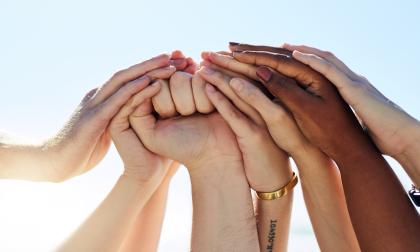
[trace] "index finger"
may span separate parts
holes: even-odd
[[[278,47],[269,46],[261,45],[255,45],[232,42],[229,42],[229,47],[232,52],[239,51],[263,51],[275,53],[283,54],[291,56],[292,55],[292,51],[289,50],[284,48]]]
[[[287,55],[267,52],[246,51],[242,52],[234,52],[233,57],[240,62],[260,66],[267,66],[288,77],[296,79],[299,83],[303,85],[312,92],[316,92],[320,88],[319,83],[325,83],[326,78],[319,73],[314,70],[310,67],[303,63],[298,61],[292,57]]]
[[[164,67],[169,65],[170,56],[167,54],[162,54],[160,55],[140,63],[132,66],[126,69],[119,71],[112,76],[111,79],[104,84],[93,99],[92,101],[92,105],[96,105],[103,102],[113,94],[120,88],[130,81],[134,80],[140,77],[145,74],[145,73],[155,69]]]

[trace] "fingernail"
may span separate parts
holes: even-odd
[[[243,89],[244,85],[243,81],[240,79],[235,78],[231,80],[229,84],[230,84],[233,89],[239,92]]]
[[[272,76],[272,73],[270,69],[266,67],[259,67],[256,72],[257,76],[263,80],[265,82],[269,82]]]
[[[185,60],[186,59],[174,59],[176,60],[171,60],[171,65],[175,66],[179,66],[183,64]]]
[[[201,62],[201,65],[207,67],[211,66],[210,65],[210,62],[206,60],[205,60]]]
[[[292,53],[292,56],[296,58],[301,58],[303,55],[304,54],[296,50],[295,49]]]
[[[211,93],[214,93],[216,91],[214,87],[212,87],[214,86],[208,83],[206,85],[206,90]]]
[[[285,43],[283,43],[282,47],[289,47],[290,45],[291,44]]]
[[[240,44],[236,42],[235,42],[229,42],[230,47],[231,46],[236,46]]]
[[[214,70],[212,68],[208,67],[203,67],[203,73],[208,74],[209,74],[209,75],[214,73]]]

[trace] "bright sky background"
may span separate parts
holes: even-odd
[[[285,42],[311,45],[332,51],[356,71],[364,75],[386,95],[416,117],[420,118],[419,96],[420,92],[420,70],[418,60],[420,56],[420,1],[413,1],[243,1],[104,1],[52,1],[40,0],[36,1],[0,0],[0,128],[26,137],[39,138],[50,136],[59,129],[88,90],[101,84],[115,71],[165,51],[179,49],[199,60],[200,51],[227,49],[227,41],[233,41],[276,45]],[[109,192],[122,170],[122,164],[113,147],[110,152],[97,168],[87,174],[61,184],[0,181],[0,251],[50,251],[75,229]],[[182,168],[174,178],[159,251],[187,251],[189,247],[191,204],[189,179],[186,170]],[[289,245],[290,251],[318,251],[299,188],[295,200],[291,235]],[[396,164],[392,163],[407,189],[411,183]]]

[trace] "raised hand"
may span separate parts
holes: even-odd
[[[412,225],[419,222],[418,215],[408,199],[401,185],[393,172],[363,130],[349,107],[340,96],[335,88],[325,77],[309,67],[287,55],[267,52],[249,51],[234,52],[233,57],[240,62],[260,66],[256,73],[262,82],[274,96],[278,97],[291,113],[305,136],[314,144],[336,161],[340,170],[350,215],[361,249],[371,251],[381,251],[416,250],[419,245],[414,235],[420,225]],[[372,194],[378,188],[383,188],[380,194]],[[404,211],[404,217],[400,216]]]
[[[144,76],[133,81],[138,86],[141,91],[132,97],[119,111],[112,120],[109,127],[111,136],[120,155],[124,164],[124,172],[119,179],[113,189],[101,204],[66,242],[61,247],[59,251],[118,251],[130,230],[134,222],[165,177],[172,176],[173,171],[168,171],[172,161],[166,158],[156,155],[145,148],[129,124],[129,116],[138,106],[148,100],[159,91],[159,83],[147,87],[150,81],[149,77]],[[153,236],[148,236],[149,240],[141,241],[142,248],[156,247],[158,233]],[[151,232],[156,233],[160,229],[160,225],[154,225],[150,226]],[[95,239],[92,239],[91,233],[95,233]],[[157,216],[154,222],[160,223]]]
[[[192,185],[194,213],[193,217],[192,249],[200,251],[207,250],[222,251],[236,249],[243,251],[258,251],[258,243],[252,206],[251,196],[244,172],[242,157],[234,134],[219,114],[215,113],[207,115],[191,115],[197,110],[191,86],[194,76],[184,72],[177,72],[170,78],[169,82],[158,81],[167,85],[166,95],[170,95],[170,102],[160,97],[154,98],[138,107],[130,116],[130,124],[145,146],[151,151],[160,155],[165,156],[185,164],[189,171]],[[159,119],[154,116],[154,107],[158,108]],[[179,114],[183,116],[175,116]]]
[[[298,60],[310,66],[315,70],[321,73],[335,85],[346,102],[352,107],[367,129],[369,134],[382,153],[389,155],[397,159],[406,169],[411,178],[419,185],[420,183],[420,164],[417,157],[420,150],[420,126],[419,122],[404,111],[394,103],[387,98],[369,82],[366,78],[355,73],[349,68],[339,59],[331,53],[307,46],[294,46],[285,44],[283,47],[293,52],[293,57]]]

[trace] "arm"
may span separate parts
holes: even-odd
[[[244,162],[244,167],[248,182],[252,189],[258,192],[273,192],[286,185],[292,179],[292,173],[289,162],[289,159],[285,152],[278,148],[271,137],[265,124],[258,112],[239,98],[231,88],[229,84],[232,77],[226,71],[220,70],[217,71],[209,67],[205,67],[197,73],[207,82],[211,83],[206,86],[206,93],[211,102],[235,134],[241,151]],[[258,198],[255,199],[255,208],[258,227],[258,232],[260,248],[265,251],[287,251],[290,221],[293,197],[293,192],[291,191],[283,197],[273,200],[262,200]]]
[[[320,74],[303,64],[285,55],[262,52],[241,52],[233,54],[235,58],[244,63],[269,66],[275,68],[278,72],[265,67],[259,67],[257,73],[265,87],[269,89],[272,94],[279,98],[291,112],[299,127],[309,140],[336,161],[340,170],[348,208],[355,232],[362,250],[373,251],[416,251],[420,249],[416,234],[420,233],[419,216],[409,200],[400,183],[390,167],[363,131],[354,115],[338,94],[334,86]],[[305,89],[300,87],[305,85]]]
[[[102,203],[81,226],[61,247],[58,251],[116,251],[121,245],[126,235],[139,212],[144,206],[158,186],[161,182],[168,168],[169,160],[156,155],[145,149],[131,128],[128,119],[132,111],[159,91],[159,85],[152,85],[147,87],[150,81],[148,77],[143,77],[133,81],[140,86],[142,91],[134,96],[130,100],[118,113],[112,120],[110,126],[110,133],[117,149],[124,163],[124,172],[111,192]]]
[[[245,102],[259,113],[266,123],[270,133],[277,145],[291,155],[298,167],[305,201],[312,224],[320,247],[322,251],[356,251],[360,250],[349,216],[346,204],[339,171],[332,161],[316,147],[309,143],[298,128],[293,118],[279,105],[271,101],[263,92],[259,87],[243,78],[234,78],[229,83],[235,93]],[[256,67],[236,61],[232,57],[215,53],[206,53],[206,59],[212,63],[225,68],[231,71],[238,71],[249,78],[256,76]],[[234,49],[253,49],[251,45],[245,45],[245,48],[242,46]],[[270,48],[262,46],[261,50],[269,50]]]
[[[168,78],[176,69],[171,64],[169,55],[164,54],[138,64],[117,73],[100,88],[93,89],[84,98],[70,119],[59,133],[49,139],[37,144],[21,143],[3,133],[0,133],[0,178],[33,180],[38,181],[49,181],[60,182],[72,177],[83,173],[94,167],[105,156],[110,144],[110,138],[106,130],[111,120],[124,104],[136,93],[140,90],[141,86],[135,85],[131,81],[145,75],[152,79],[159,78]]]
[[[307,46],[300,46],[284,45],[284,47],[292,51],[294,58],[308,65],[315,70],[321,73],[335,85],[345,101],[353,108],[365,126],[369,129],[369,133],[375,143],[382,152],[393,157],[403,166],[415,185],[420,186],[420,161],[417,157],[420,152],[420,126],[419,122],[387,98],[378,90],[365,78],[355,73],[344,64],[344,63],[331,53]]]
[[[148,149],[163,156],[169,157],[182,163],[188,168],[191,180],[193,197],[193,230],[191,244],[192,251],[259,251],[255,219],[253,213],[251,196],[243,168],[241,155],[234,135],[220,116],[216,112],[209,115],[192,115],[196,110],[191,83],[192,75],[177,72],[171,77],[170,81],[163,84],[169,87],[155,99],[147,107],[140,108],[134,112],[130,118],[130,122],[139,137]],[[173,108],[184,117],[168,118],[173,112]],[[161,116],[158,120],[153,116],[153,112],[158,106]],[[164,120],[160,112],[165,114]],[[173,101],[172,105],[166,101]],[[163,100],[165,96],[170,98]]]
[[[164,217],[168,193],[170,182],[179,165],[177,162],[172,162],[165,177],[159,186],[138,214],[126,236],[121,247],[120,247],[119,251],[157,251]],[[139,242],[140,238],[142,242]]]

